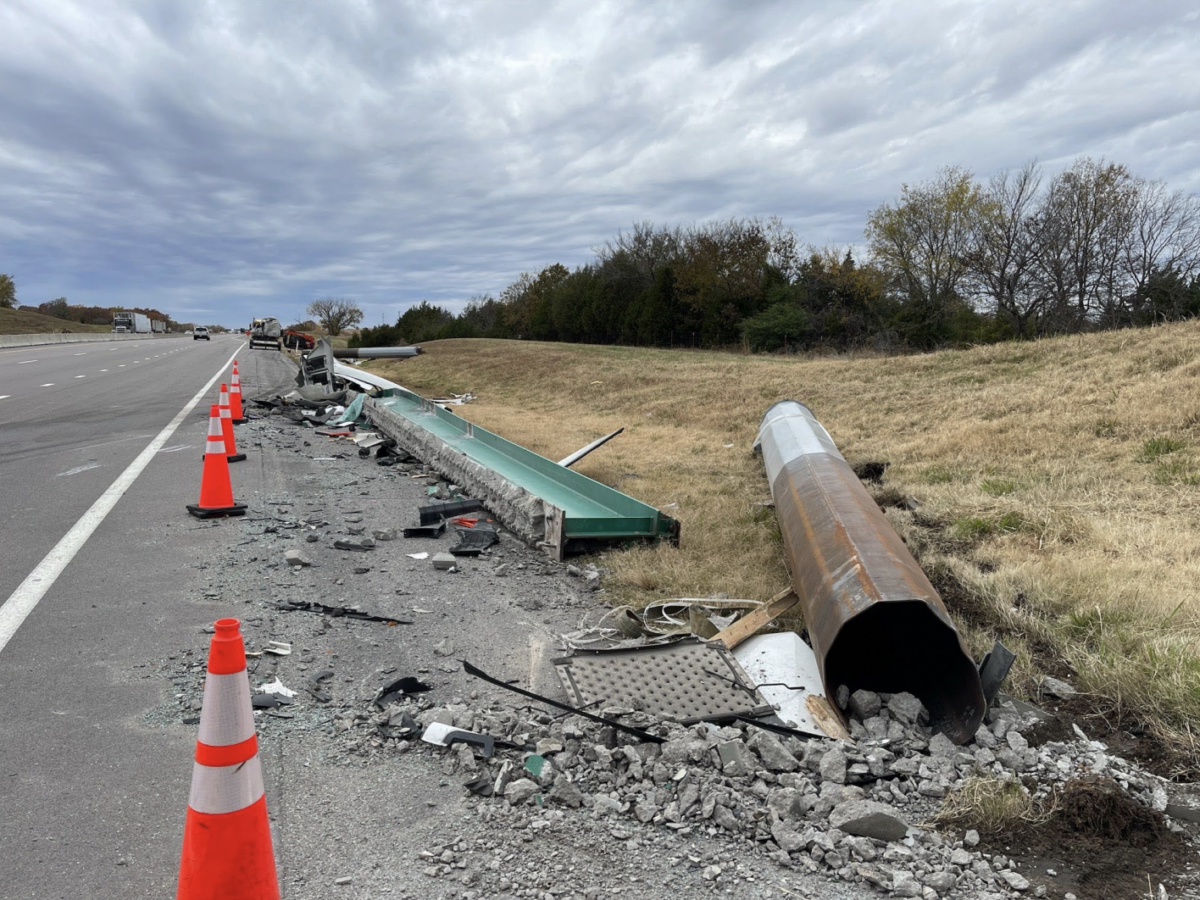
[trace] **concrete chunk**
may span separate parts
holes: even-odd
[[[749,741],[750,748],[757,752],[766,767],[773,772],[795,772],[800,766],[799,761],[786,749],[778,738],[764,731],[759,731]]]
[[[840,804],[834,808],[830,814],[830,825],[850,834],[892,842],[903,840],[907,833],[908,826],[895,809],[889,805],[869,800],[852,800]]]
[[[512,782],[505,787],[504,794],[511,806],[517,806],[525,803],[540,790],[538,784],[530,779],[523,778]]]
[[[832,748],[826,751],[819,764],[819,773],[823,782],[838,784],[845,784],[847,772],[847,758],[845,752],[840,746],[835,744]]]
[[[1074,698],[1078,692],[1073,686],[1061,680],[1048,676],[1044,676],[1041,681],[1040,688],[1043,694],[1066,700]]]
[[[928,713],[919,699],[909,692],[902,692],[893,695],[888,703],[888,709],[893,717],[906,724],[915,724],[928,722]]]
[[[289,566],[296,567],[308,567],[313,565],[312,559],[310,559],[298,549],[292,549],[285,552],[285,560]]]
[[[720,742],[717,747],[722,766],[722,772],[733,775],[748,775],[753,773],[754,769],[753,757],[745,743],[739,740]]]
[[[443,570],[447,570],[455,566],[457,559],[452,555],[445,552],[439,552],[432,557],[432,564],[435,569]]]
[[[879,695],[871,690],[858,689],[851,694],[849,700],[849,708],[852,715],[861,720],[865,720],[878,714],[882,706]]]

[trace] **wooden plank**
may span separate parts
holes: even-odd
[[[810,713],[820,726],[830,738],[845,740],[849,740],[850,736],[840,717],[824,697],[810,694],[807,698],[806,705]]]
[[[770,623],[793,608],[799,603],[799,599],[790,587],[777,594],[764,604],[733,623],[715,635],[714,640],[720,640],[731,650]]]

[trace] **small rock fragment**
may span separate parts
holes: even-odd
[[[1043,694],[1059,698],[1060,699],[1069,700],[1077,696],[1078,692],[1074,687],[1066,682],[1050,676],[1044,676],[1041,681],[1040,688]]]
[[[1023,875],[1011,870],[1006,870],[999,873],[1000,878],[1013,890],[1018,891],[1024,891],[1029,888],[1030,883]]]
[[[840,745],[836,745],[825,752],[819,764],[819,771],[822,781],[837,784],[844,784],[846,780],[847,760],[845,752]]]
[[[910,693],[902,692],[893,695],[888,702],[888,709],[893,717],[906,724],[914,724],[923,723],[928,720],[928,714],[920,700]]]
[[[849,700],[849,711],[858,719],[865,720],[878,714],[882,705],[879,695],[871,690],[858,689],[851,694]]]
[[[799,761],[786,749],[778,738],[766,731],[758,731],[749,742],[749,747],[757,752],[766,767],[773,772],[795,772],[800,766]]]
[[[296,567],[308,567],[313,565],[312,559],[310,559],[298,549],[292,549],[285,552],[285,560],[289,566]]]
[[[739,740],[720,742],[717,747],[722,766],[722,771],[732,775],[748,775],[754,771],[754,765],[752,757],[746,744]]]
[[[869,800],[851,800],[842,803],[835,807],[830,814],[830,825],[847,833],[891,842],[902,841],[906,835],[908,826],[900,817],[897,811],[889,805]]]
[[[536,782],[526,778],[521,778],[508,784],[503,793],[513,807],[524,804],[540,790]]]

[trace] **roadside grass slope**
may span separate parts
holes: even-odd
[[[38,334],[67,332],[72,333],[111,333],[111,326],[101,325],[86,325],[33,312],[0,308],[0,334]]]
[[[725,592],[734,597],[766,598],[789,582],[773,510],[756,505],[771,497],[761,463],[750,451],[763,411],[779,398],[797,398],[812,407],[852,465],[887,463],[882,479],[868,485],[937,587],[977,659],[998,636],[1019,655],[1008,689],[1033,698],[1041,674],[1068,676],[1085,694],[1086,710],[1113,726],[1142,727],[1178,751],[1185,768],[1195,772],[1200,693],[1200,322],[910,356],[766,357],[720,353],[478,340],[435,341],[416,360],[372,366],[420,394],[475,391],[481,399],[455,411],[554,460],[620,425],[627,431],[578,465],[581,472],[667,511],[682,522],[682,544],[609,552],[599,561],[612,572],[605,582],[612,601],[640,605],[657,598]]]

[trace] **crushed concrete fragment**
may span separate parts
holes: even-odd
[[[879,695],[872,691],[860,689],[853,692],[849,698],[849,710],[854,717],[864,721],[878,714],[882,706]]]
[[[295,567],[309,567],[313,565],[313,561],[298,549],[290,549],[285,552],[285,562],[289,565]]]
[[[1045,676],[1041,679],[1040,688],[1042,694],[1056,697],[1060,699],[1067,700],[1073,699],[1078,693],[1077,689],[1065,682],[1056,678],[1049,676]]]
[[[834,807],[829,816],[830,825],[849,834],[892,842],[903,840],[907,833],[907,825],[894,808],[886,804],[870,800],[849,800]]]

